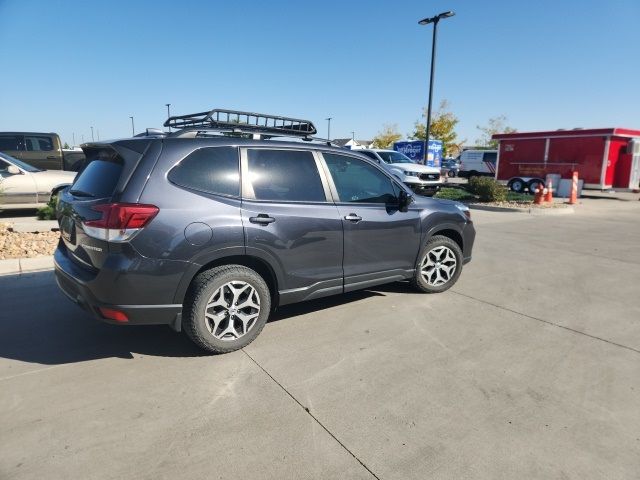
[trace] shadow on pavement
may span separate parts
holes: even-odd
[[[0,357],[25,362],[52,365],[80,362],[109,357],[133,358],[133,354],[172,357],[193,357],[209,355],[198,348],[183,334],[176,333],[167,326],[119,326],[102,323],[67,299],[57,288],[52,270],[19,275],[0,276]],[[281,307],[272,314],[271,322],[298,316],[375,296],[384,296],[386,291],[412,292],[408,285],[399,283],[378,287],[374,290],[364,290]]]

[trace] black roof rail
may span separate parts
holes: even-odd
[[[187,132],[200,131],[215,131],[237,133],[259,134],[271,137],[276,136],[291,136],[309,138],[318,131],[311,121],[287,117],[224,109],[214,109],[210,111],[169,117],[163,125]],[[180,130],[171,136],[180,136]]]

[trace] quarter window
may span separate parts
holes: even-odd
[[[16,151],[20,150],[19,145],[19,137],[14,135],[0,135],[0,151]]]
[[[341,202],[374,203],[391,203],[397,200],[392,180],[375,167],[364,161],[355,158],[337,154],[323,153],[324,157],[334,182]]]
[[[282,201],[325,202],[326,198],[322,183],[313,154],[309,151],[298,151],[256,149],[248,151],[248,169],[249,181],[253,189],[255,200]]]
[[[169,172],[168,180],[177,185],[206,193],[233,196],[239,196],[239,163],[237,149],[230,147],[210,147],[196,150],[183,159],[180,163]]]

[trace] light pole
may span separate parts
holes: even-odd
[[[91,128],[91,131],[92,141],[94,141],[94,128],[93,126],[89,127]]]
[[[128,117],[131,119],[132,136],[132,137],[135,136],[134,119],[133,115]]]
[[[167,108],[167,113],[168,119],[171,115],[170,114],[170,105],[172,104],[168,103],[166,104],[165,104]],[[168,129],[169,127],[169,132],[171,132],[171,128],[169,125]]]
[[[330,136],[330,128],[332,117],[329,117],[325,119],[328,123],[327,132],[327,141],[329,142],[331,141]]]
[[[419,21],[419,25],[425,25],[433,23],[433,38],[432,43],[431,64],[429,88],[429,94],[427,114],[427,120],[424,145],[424,156],[423,163],[426,163],[428,143],[430,131],[431,123],[432,98],[433,90],[433,84],[435,65],[436,42],[437,30],[437,25],[441,19],[451,17],[456,14],[452,11],[447,11],[430,18],[425,18]]]

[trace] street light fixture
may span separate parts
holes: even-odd
[[[171,114],[170,116],[170,105],[172,104],[168,103],[166,104],[165,104],[167,108],[167,115],[168,117],[166,118],[170,118]],[[169,125],[168,129],[169,127],[169,132],[171,132],[171,128]]]
[[[419,21],[419,25],[427,25],[433,23],[433,33],[430,77],[429,88],[429,94],[427,114],[427,120],[424,145],[424,162],[426,163],[428,143],[430,131],[431,123],[432,99],[435,62],[437,27],[439,21],[444,18],[449,18],[456,14],[452,11],[448,11],[429,18],[425,18]]]
[[[326,120],[328,123],[327,137],[327,141],[329,142],[331,141],[330,130],[330,126],[332,118],[333,117],[330,117],[326,118]]]
[[[131,120],[132,133],[132,137],[135,136],[134,119],[134,117],[133,116],[129,116],[129,117]]]

